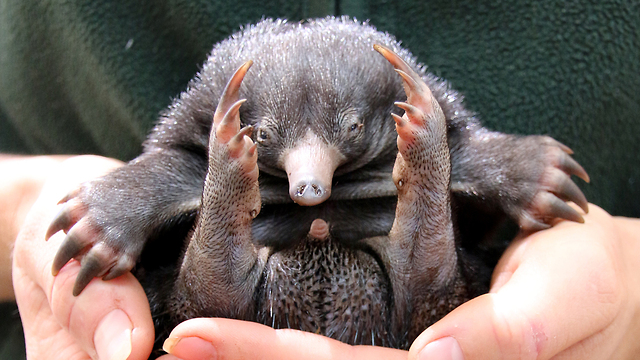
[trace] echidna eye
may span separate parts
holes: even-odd
[[[351,125],[349,131],[353,132],[354,131],[358,130],[360,128],[360,124],[359,124],[356,123]]]
[[[266,131],[262,129],[261,128],[258,132],[258,136],[257,137],[258,141],[264,141],[268,139],[268,135]]]

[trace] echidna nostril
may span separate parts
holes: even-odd
[[[330,186],[326,186],[324,185],[316,179],[311,177],[306,179],[302,179],[290,188],[290,196],[295,203],[305,206],[312,206],[317,205],[325,201],[330,196],[331,190]]]

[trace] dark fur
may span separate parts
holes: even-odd
[[[230,316],[261,322],[276,327],[292,327],[324,334],[350,343],[383,345],[406,348],[420,331],[463,302],[487,290],[494,259],[485,257],[486,240],[505,215],[518,222],[527,211],[543,221],[550,216],[532,209],[532,198],[543,189],[544,173],[551,165],[548,137],[516,137],[487,131],[462,104],[462,97],[444,81],[430,74],[391,36],[352,20],[331,18],[299,24],[268,20],[247,28],[215,46],[207,62],[185,92],[169,107],[144,145],[144,153],[124,167],[85,188],[79,197],[92,208],[87,215],[93,227],[99,225],[108,246],[136,258],[147,243],[136,271],[147,291],[161,342],[176,323],[192,316]],[[271,258],[258,273],[249,312],[240,312],[197,304],[175,286],[182,252],[195,219],[208,220],[200,211],[204,180],[207,172],[209,140],[215,107],[229,78],[243,62],[250,59],[254,62],[242,85],[240,97],[248,99],[239,111],[243,124],[254,125],[253,141],[259,136],[258,156],[262,210],[250,227],[254,245],[269,248]],[[389,47],[409,63],[427,83],[445,113],[451,165],[451,205],[457,258],[435,258],[443,264],[454,260],[457,274],[437,284],[421,284],[426,289],[420,304],[411,303],[412,311],[392,290],[394,274],[384,265],[388,260],[379,250],[391,229],[395,217],[397,196],[391,173],[397,153],[396,134],[390,112],[403,113],[392,103],[406,98],[400,78],[384,58],[372,50],[375,43]],[[345,160],[334,174],[331,199],[314,207],[301,207],[290,201],[287,178],[278,160],[282,150],[293,147],[308,129],[339,149]],[[330,223],[330,239],[320,245],[307,236],[311,222],[318,217]],[[361,134],[350,133],[353,124],[364,124]],[[405,311],[411,311],[411,320],[401,320]]]

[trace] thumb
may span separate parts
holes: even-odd
[[[72,295],[72,286],[81,266],[75,261],[71,261],[54,277],[51,273],[53,258],[65,234],[58,233],[45,242],[45,233],[49,223],[57,211],[56,202],[82,181],[90,179],[119,164],[112,160],[96,157],[76,157],[61,163],[59,172],[50,178],[43,188],[40,196],[31,209],[16,240],[14,251],[14,286],[24,328],[28,358],[52,358],[145,359],[149,356],[154,338],[153,327],[148,302],[143,289],[133,275],[128,274],[107,282],[94,279],[78,298]]]
[[[617,341],[604,341],[603,334],[612,333],[604,331],[615,321],[620,310],[621,292],[615,269],[619,267],[612,261],[612,250],[606,243],[590,239],[607,238],[606,227],[595,225],[586,217],[587,223],[583,225],[561,223],[552,229],[537,233],[514,242],[502,259],[496,270],[492,292],[471,300],[459,307],[421,334],[413,343],[409,355],[409,359],[428,359],[433,360],[454,359],[458,360],[499,359],[548,359],[559,354],[567,358],[586,359],[609,358]]]

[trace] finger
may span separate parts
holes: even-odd
[[[107,282],[97,279],[92,281],[84,290],[81,295],[76,297],[72,295],[73,281],[81,270],[78,262],[72,262],[63,268],[59,274],[44,286],[51,286],[49,300],[53,314],[62,328],[67,330],[81,348],[93,357],[100,359],[146,359],[151,352],[154,336],[154,330],[147,299],[143,289],[133,275],[129,273]]]
[[[14,288],[21,318],[28,358],[32,359],[56,359],[50,354],[65,354],[59,359],[90,359],[85,351],[77,345],[74,339],[60,326],[51,312],[46,295],[41,287],[36,284],[30,277],[25,274],[20,266],[14,266],[12,274],[14,283]],[[18,262],[14,256],[14,263]]]
[[[499,265],[499,270],[505,273],[494,276],[499,285],[494,287],[492,293],[483,295],[464,304],[428,329],[416,339],[410,350],[409,359],[464,359],[468,360],[509,358],[530,359],[548,359],[559,354],[566,356],[573,354],[582,359],[609,358],[618,343],[614,341],[603,341],[601,335],[614,320],[619,312],[622,295],[621,287],[607,242],[590,241],[596,238],[608,239],[611,230],[599,223],[593,222],[594,214],[585,216],[586,225],[562,222],[551,229],[536,233],[517,242],[509,254],[512,258]],[[591,213],[603,213],[600,209]],[[586,343],[591,345],[586,352]]]
[[[220,360],[225,359],[289,359],[365,359],[369,360],[382,359],[406,359],[406,351],[370,346],[351,346],[333,339],[311,333],[288,329],[284,330],[275,330],[267,326],[251,322],[237,320],[201,318],[187,321],[177,326],[172,332],[164,347],[166,351],[184,360],[216,358]]]
[[[24,322],[28,353],[43,351],[43,341],[50,339],[63,339],[62,344],[52,344],[58,347],[64,346],[62,356],[81,351],[95,359],[146,359],[150,353],[154,338],[153,327],[147,300],[143,290],[131,273],[109,282],[93,281],[78,298],[72,295],[72,287],[80,269],[76,261],[69,262],[55,277],[50,273],[54,256],[64,237],[64,233],[58,233],[45,242],[46,227],[57,212],[56,200],[80,182],[99,175],[119,164],[111,160],[97,157],[76,157],[61,164],[59,172],[48,181],[27,217],[17,240],[14,255],[14,268],[21,284],[25,284],[17,299]]]

